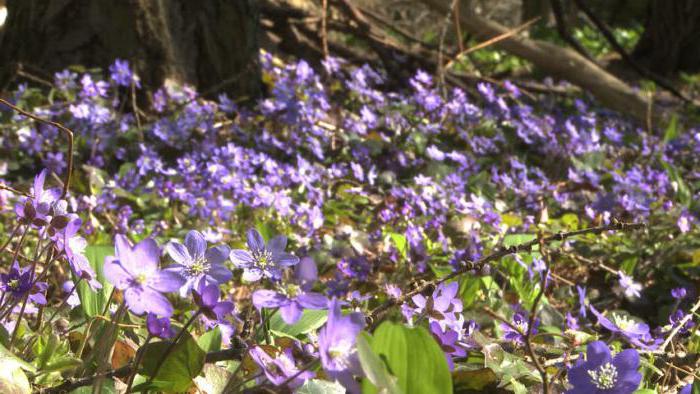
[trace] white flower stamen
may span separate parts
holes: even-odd
[[[614,388],[617,381],[618,372],[615,366],[608,362],[599,367],[597,370],[588,371],[592,383],[599,389],[604,390],[608,390]]]

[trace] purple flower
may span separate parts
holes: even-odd
[[[634,299],[635,298],[639,298],[642,287],[640,283],[634,282],[633,278],[625,274],[621,271],[618,272],[619,278],[619,283],[623,290],[626,297]]]
[[[523,344],[525,339],[524,335],[527,334],[529,323],[529,318],[524,312],[517,312],[513,315],[512,322],[512,326],[501,322],[500,326],[504,333],[503,335],[505,339],[518,344]],[[535,319],[531,332],[531,336],[537,333],[537,329],[539,325],[539,319]]]
[[[111,74],[111,78],[117,85],[126,87],[130,87],[133,81],[136,87],[140,87],[140,82],[138,77],[134,75],[130,68],[128,61],[120,59],[116,59],[114,63],[108,68]]]
[[[436,321],[443,326],[454,324],[461,327],[463,322],[463,318],[461,314],[463,307],[462,301],[458,298],[459,282],[452,282],[448,284],[442,283],[435,290],[429,299],[420,294],[415,295],[411,298],[416,307],[413,313],[424,314],[428,317],[430,322]]]
[[[432,322],[430,325],[430,331],[433,336],[445,354],[447,359],[448,365],[451,371],[454,369],[454,363],[452,359],[454,357],[465,357],[467,353],[465,349],[458,343],[459,337],[459,333],[449,328],[444,329],[436,322]]]
[[[180,289],[180,295],[184,297],[203,279],[209,284],[221,284],[226,282],[231,279],[232,275],[231,271],[223,264],[228,257],[230,250],[227,246],[222,245],[207,249],[207,242],[203,234],[197,231],[191,231],[185,236],[184,245],[177,242],[171,242],[166,246],[165,250],[176,263],[169,266],[164,270],[175,272],[184,278],[185,282]]]
[[[75,307],[80,305],[80,301],[79,297],[77,293],[74,289],[75,285],[72,280],[68,280],[63,283],[62,288],[63,292],[67,295],[70,294],[66,300],[66,303],[71,307]]]
[[[196,304],[207,318],[219,321],[223,320],[225,316],[231,313],[234,309],[233,303],[229,301],[219,301],[220,293],[218,285],[213,284],[207,285],[205,281],[201,280],[198,285],[198,288],[193,291],[193,298]]]
[[[290,388],[295,388],[301,386],[306,380],[314,377],[314,372],[310,371],[305,371],[300,373],[300,369],[296,364],[291,348],[286,348],[274,358],[267,353],[263,348],[256,346],[249,350],[249,354],[253,360],[257,363],[264,372],[267,378],[276,386],[280,385],[290,380],[288,384]]]
[[[686,316],[685,311],[679,309],[672,313],[669,317],[669,321],[674,328],[679,325]],[[688,320],[684,325],[684,326],[677,331],[681,334],[685,334],[689,332],[689,330],[693,328],[695,324],[692,320]]]
[[[48,217],[52,214],[54,204],[58,201],[61,193],[60,189],[55,188],[44,190],[45,178],[50,172],[44,168],[35,178],[33,186],[32,197],[28,198],[23,198],[15,205],[15,212],[21,224],[31,224],[38,227],[41,227],[47,224],[49,219]]]
[[[627,316],[615,313],[612,313],[611,320],[598,311],[592,306],[590,306],[591,311],[596,317],[599,324],[613,333],[619,334],[632,344],[646,350],[654,350],[659,344],[661,339],[654,339],[651,335],[649,327],[647,324],[635,321]]]
[[[671,293],[672,297],[678,300],[681,300],[685,298],[687,294],[687,290],[682,287],[678,287],[680,288],[675,288],[671,290]]]
[[[150,238],[144,240],[132,247],[124,235],[119,234],[115,238],[115,256],[109,256],[105,259],[104,270],[107,280],[118,289],[123,291],[126,304],[130,311],[138,315],[149,312],[166,317],[172,316],[173,309],[169,301],[162,293],[177,291],[182,285],[184,281],[180,276],[173,272],[159,270],[159,260],[161,252],[155,241]]]
[[[585,318],[587,315],[586,289],[586,288],[582,286],[576,286],[577,291],[578,295],[579,309],[579,316]]]
[[[256,229],[249,229],[247,237],[248,250],[238,249],[232,250],[229,257],[236,267],[244,269],[243,279],[250,282],[257,281],[264,277],[272,279],[276,281],[280,280],[282,273],[281,268],[292,266],[296,265],[299,261],[297,257],[284,251],[286,247],[287,238],[281,235],[273,238],[266,244],[261,234]]]
[[[146,318],[146,322],[147,330],[150,336],[157,337],[163,339],[167,339],[171,338],[175,336],[175,330],[171,326],[169,317],[158,318],[154,313],[148,313]]]
[[[90,288],[94,291],[102,288],[102,284],[97,280],[95,271],[90,264],[84,253],[87,243],[83,237],[76,235],[83,221],[75,215],[68,223],[63,232],[56,237],[58,247],[64,251],[74,275],[79,278],[86,280]]]
[[[252,296],[253,303],[257,309],[268,308],[280,308],[281,317],[288,324],[293,324],[297,322],[301,316],[304,309],[325,309],[328,305],[328,300],[324,295],[310,291],[317,278],[317,270],[315,262],[309,257],[304,257],[295,268],[295,283],[286,284],[280,287],[280,291],[261,289],[254,292]]]
[[[639,355],[635,349],[627,349],[617,354],[613,358],[607,345],[601,341],[596,341],[588,344],[587,349],[586,360],[579,359],[576,365],[568,369],[568,380],[573,387],[567,394],[590,393],[631,394],[636,390],[641,381],[642,375],[638,372],[639,364]]]
[[[328,376],[332,379],[337,379],[350,393],[359,393],[360,389],[353,376],[361,373],[359,361],[355,346],[357,334],[366,326],[364,316],[358,312],[353,312],[347,315],[342,314],[340,302],[334,298],[329,303],[329,311],[327,323],[319,332],[318,338],[319,350],[322,365]]]
[[[3,293],[8,294],[14,298],[22,298],[29,292],[28,300],[44,306],[47,302],[44,294],[48,286],[45,282],[40,282],[32,283],[33,275],[31,267],[20,268],[19,263],[15,260],[7,274],[0,274],[0,289]]]

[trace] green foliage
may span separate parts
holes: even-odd
[[[107,306],[107,302],[112,291],[113,287],[105,278],[103,268],[105,258],[114,254],[114,247],[105,245],[101,246],[94,246],[90,245],[85,250],[85,254],[91,266],[95,271],[98,281],[102,284],[103,288],[96,291],[91,289],[86,281],[81,280],[78,286],[77,291],[83,310],[88,317],[92,317],[101,315]],[[77,282],[78,278],[74,278],[74,282]]]
[[[277,335],[290,337],[294,338],[300,335],[307,334],[316,330],[326,323],[328,311],[322,310],[305,310],[298,322],[293,325],[286,324],[282,319],[280,314],[276,313],[270,317],[270,331]]]
[[[150,343],[145,347],[142,364],[141,375],[153,379],[149,382],[147,381],[135,386],[134,390],[141,390],[147,388],[153,390],[160,390],[168,392],[181,392],[186,391],[193,385],[193,379],[199,375],[204,365],[206,353],[189,334],[185,334],[175,346],[164,362],[157,375],[153,376],[159,363],[169,347],[170,343],[165,341]]]
[[[446,358],[440,347],[427,330],[422,327],[411,328],[387,321],[381,324],[376,330],[371,338],[367,335],[359,337],[361,341],[367,341],[375,357],[369,356],[365,348],[363,352],[366,366],[375,365],[379,359],[383,360],[387,369],[397,380],[398,386],[403,393],[410,394],[414,393],[429,394],[452,394],[452,382]],[[393,387],[390,379],[380,372],[372,378],[378,383]],[[375,393],[377,389],[368,378],[363,383],[363,393]]]

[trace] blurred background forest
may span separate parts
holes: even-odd
[[[440,82],[471,89],[480,81],[512,80],[527,92],[552,92],[566,96],[583,89],[606,106],[644,121],[661,117],[670,106],[694,104],[695,74],[700,68],[700,5],[697,1],[629,0],[594,1],[580,0],[408,0],[386,1],[360,0],[256,0],[191,2],[182,0],[162,2],[140,0],[115,2],[80,0],[43,1],[37,0],[6,1],[0,48],[0,81],[5,90],[19,82],[47,83],[54,73],[72,65],[106,69],[116,57],[131,60],[145,85],[158,88],[168,79],[195,85],[205,96],[227,91],[242,100],[263,95],[257,56],[259,48],[280,56],[300,57],[318,66],[326,55],[338,56],[359,64],[367,63],[386,70],[392,84],[401,85],[419,69],[435,74]],[[570,86],[555,85],[553,81],[570,81]]]

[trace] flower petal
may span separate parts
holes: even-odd
[[[193,230],[186,235],[185,240],[185,245],[193,258],[196,259],[203,257],[206,253],[207,243],[203,235],[199,231]]]
[[[209,263],[214,264],[221,264],[228,259],[231,251],[229,247],[225,245],[218,245],[220,246],[213,247],[207,250],[205,254],[206,259]]]
[[[270,240],[267,245],[267,249],[274,254],[281,253],[285,250],[287,243],[287,237],[283,235],[278,235]]]
[[[104,267],[104,274],[107,280],[112,284],[118,289],[123,290],[129,287],[131,281],[133,277],[124,268],[119,261],[114,257],[110,256],[105,258]]]
[[[171,257],[174,261],[183,265],[189,265],[193,259],[186,247],[182,244],[174,241],[167,244],[165,248],[166,253]]]
[[[248,246],[251,251],[256,251],[261,250],[265,248],[265,243],[263,238],[261,234],[255,229],[249,229],[247,235],[247,242]]]
[[[259,269],[253,268],[251,269],[247,269],[243,271],[242,277],[243,281],[250,282],[255,282],[259,280],[263,277],[263,272]]]
[[[261,289],[255,291],[252,296],[252,300],[254,305],[257,309],[268,308],[274,308],[283,306],[289,302],[288,298],[284,295],[271,290]]]
[[[224,283],[228,281],[232,278],[233,274],[228,268],[221,264],[212,264],[212,265],[206,275],[215,281],[215,282],[220,284]]]
[[[323,295],[319,293],[312,292],[298,295],[296,299],[302,307],[309,309],[326,309],[328,306],[328,299]]]
[[[282,307],[280,309],[281,316],[284,322],[290,325],[295,324],[301,317],[303,310],[300,305],[296,302],[293,301]]]
[[[156,291],[161,292],[174,292],[176,291],[185,284],[185,280],[182,276],[177,273],[173,271],[167,270],[161,270],[153,273],[149,278],[148,282],[148,286]]]
[[[139,267],[139,272],[150,272],[155,270],[158,268],[161,251],[155,240],[151,238],[147,238],[138,243],[134,248],[134,259],[131,263]]]
[[[150,289],[146,288],[142,291],[141,299],[145,306],[144,307],[145,311],[154,313],[160,316],[169,317],[173,314],[173,307],[165,296],[160,293]]]
[[[317,266],[315,262],[312,258],[307,256],[301,259],[295,268],[295,278],[297,282],[302,288],[309,291],[318,278],[318,271]]]
[[[239,249],[235,249],[230,252],[229,258],[237,268],[248,268],[254,263],[254,259],[251,253],[246,250]]]
[[[595,341],[587,344],[587,363],[593,367],[597,367],[602,365],[608,362],[612,361],[610,350],[608,346],[605,342],[601,341]]]
[[[297,264],[299,262],[299,258],[291,254],[287,253],[280,253],[272,256],[275,262],[279,265],[283,267],[293,266]]]
[[[226,315],[230,314],[234,309],[234,305],[232,302],[228,301],[223,301],[215,305],[212,309],[217,318],[217,320],[222,320],[224,319]]]

